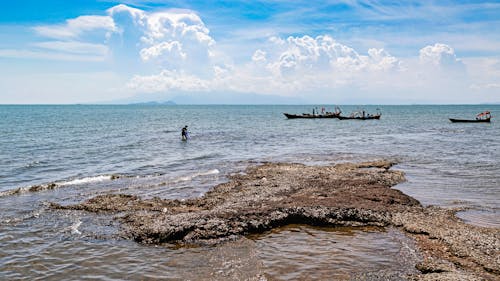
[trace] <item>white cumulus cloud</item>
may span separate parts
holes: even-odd
[[[107,16],[82,16],[68,20],[63,25],[41,26],[35,28],[39,35],[60,39],[56,41],[37,43],[37,47],[45,49],[82,55],[86,52],[103,55],[107,53],[111,54],[115,61],[123,63],[133,69],[141,69],[127,82],[127,87],[137,92],[201,91],[225,90],[246,92],[273,93],[293,95],[301,92],[355,85],[361,88],[377,75],[377,83],[384,83],[384,73],[388,73],[401,71],[401,61],[382,49],[369,49],[366,54],[362,54],[350,47],[338,42],[329,35],[309,36],[270,37],[268,41],[255,51],[248,61],[237,64],[232,63],[222,51],[218,50],[215,39],[211,37],[210,31],[198,14],[189,10],[169,10],[149,12],[121,4],[106,10]],[[101,40],[106,44],[91,42],[78,42],[87,34],[97,30],[106,31]]]
[[[214,57],[213,48],[215,41],[210,35],[210,31],[198,15],[191,10],[170,10],[155,12],[147,12],[124,5],[118,5],[106,11],[114,22],[118,31],[113,35],[120,38],[116,41],[122,44],[113,47],[123,47],[127,48],[131,45],[136,47],[138,54],[143,62],[156,65],[166,70],[174,70],[186,73],[194,73],[205,77],[213,75],[212,57]]]
[[[445,44],[439,43],[435,43],[437,44],[427,46],[421,49],[419,53],[419,58],[421,63],[433,65],[439,67],[455,67],[459,66],[459,67],[463,66],[462,60],[458,59],[453,48]]]
[[[377,83],[390,83],[393,78],[393,74],[402,71],[401,61],[382,49],[370,49],[366,55],[362,55],[353,49],[338,42],[328,35],[314,37],[306,36],[282,38],[272,36],[265,45],[255,51],[246,63],[234,65],[230,64],[219,65],[211,61],[207,61],[195,64],[197,68],[204,69],[212,75],[204,76],[187,68],[171,68],[173,63],[165,63],[161,58],[161,53],[169,54],[170,58],[178,57],[189,43],[163,42],[141,50],[141,56],[144,61],[155,60],[163,65],[163,69],[159,74],[147,75],[136,75],[131,81],[128,86],[139,92],[167,91],[176,90],[203,91],[214,91],[218,90],[244,92],[271,93],[285,95],[291,95],[304,94],[304,92],[325,91],[329,89],[343,87],[351,85],[361,88],[376,79]],[[215,46],[211,44],[206,44],[202,46],[198,45],[201,49],[208,50]]]
[[[171,59],[178,60],[182,60],[186,58],[187,54],[182,51],[182,44],[177,41],[173,41],[169,42],[163,42],[152,46],[148,48],[141,49],[140,54],[142,61],[148,61],[156,59],[160,57],[165,56]]]
[[[267,53],[266,52],[259,49],[255,51],[252,57],[252,61],[258,64],[266,63],[267,61],[266,57]]]
[[[305,73],[318,72],[330,72],[333,79],[336,72],[347,72],[354,74],[359,71],[398,70],[400,64],[399,60],[392,56],[384,50],[370,49],[367,55],[361,55],[352,48],[338,42],[328,35],[318,36],[314,38],[306,35],[301,37],[288,37],[286,40],[274,37],[269,40],[272,44],[271,49],[268,53],[268,67],[273,73],[283,75],[283,76],[296,74],[301,75]]]
[[[325,35],[314,37],[306,35],[296,37],[291,36],[287,38],[271,37],[266,45],[255,51],[251,59],[251,64],[247,65],[246,69],[240,71],[237,78],[232,79],[232,85],[239,84],[244,85],[243,89],[251,89],[258,92],[270,92],[291,95],[318,90],[323,90],[351,85],[359,86],[366,83],[377,74],[379,83],[384,76],[389,77],[389,73],[402,72],[401,61],[382,49],[370,49],[366,55],[361,54],[352,48],[336,41],[331,36]]]
[[[494,89],[498,87],[498,70],[492,62],[487,71],[478,71],[485,68],[483,62],[478,62],[475,68],[478,77],[468,74],[463,60],[459,58],[451,46],[441,43],[425,46],[404,62],[383,48],[370,48],[366,50],[357,50],[336,40],[330,35],[311,36],[307,35],[283,37],[272,36],[248,52],[235,53],[225,52],[223,47],[217,45],[205,23],[195,11],[175,9],[149,12],[121,4],[107,10],[105,15],[87,15],[68,20],[61,24],[33,27],[38,35],[50,39],[30,45],[31,50],[0,50],[0,57],[23,57],[60,60],[102,61],[107,60],[128,75],[125,87],[136,93],[173,93],[198,91],[202,92],[221,91],[265,93],[291,96],[306,95],[316,96],[345,95],[345,90],[349,89],[349,95],[369,96],[373,94],[383,95],[389,100],[402,93],[411,95],[417,92],[424,98],[433,99],[443,86],[458,93],[457,89]],[[490,77],[483,77],[485,72],[490,73]],[[242,53],[247,56],[242,60]],[[232,61],[237,56],[238,62]]]

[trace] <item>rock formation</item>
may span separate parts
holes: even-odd
[[[122,222],[124,235],[141,243],[165,243],[194,244],[216,243],[249,234],[263,232],[272,228],[294,223],[314,225],[349,226],[396,226],[415,239],[424,258],[422,262],[416,265],[422,274],[410,277],[419,280],[493,280],[499,277],[500,259],[500,235],[498,230],[468,225],[456,218],[453,211],[434,207],[424,207],[416,200],[391,187],[405,180],[402,172],[389,169],[394,164],[387,161],[377,161],[354,164],[349,163],[325,166],[309,166],[292,163],[270,163],[248,168],[244,174],[231,175],[228,182],[216,186],[200,198],[183,200],[143,199],[136,196],[117,194],[100,195],[77,205],[63,206],[53,203],[54,208],[85,210],[92,212],[115,212],[121,215],[116,217]]]

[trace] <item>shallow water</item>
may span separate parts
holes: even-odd
[[[40,235],[40,229],[35,225],[29,225],[34,230],[32,235],[23,236],[18,232],[10,230],[11,235],[0,234],[0,242],[5,246],[0,253],[0,277],[11,280],[30,278],[30,280],[77,280],[88,279],[111,280],[123,280],[124,276],[130,280],[249,280],[263,277],[270,280],[346,280],[368,275],[398,280],[409,274],[416,273],[414,265],[420,258],[413,250],[413,242],[395,229],[365,228],[321,228],[298,225],[293,225],[276,229],[270,232],[245,238],[211,247],[176,248],[172,245],[149,246],[138,244],[132,241],[117,239],[89,237],[85,224],[90,222],[83,213],[79,218],[73,214],[60,214],[59,222],[66,220],[70,227]],[[92,224],[98,222],[94,217]],[[18,225],[21,229],[27,225]],[[49,220],[57,225],[56,220]]]
[[[368,273],[377,276],[383,277],[382,280],[393,279],[402,279],[405,275],[417,273],[414,266],[420,257],[412,250],[414,246],[412,241],[395,229],[367,228],[352,228],[340,227],[336,228],[318,227],[313,227],[301,225],[292,225],[276,229],[264,234],[251,237],[256,240],[257,254],[263,264],[263,270],[270,279],[283,280],[343,280],[354,279]]]
[[[73,211],[54,211],[47,208],[47,202],[76,203],[99,194],[112,192],[134,194],[144,197],[183,198],[200,196],[211,187],[226,180],[226,175],[243,171],[245,167],[267,161],[288,161],[315,164],[388,158],[400,162],[395,168],[406,172],[408,181],[395,187],[426,204],[470,208],[458,215],[469,223],[490,227],[500,227],[500,124],[495,118],[500,106],[379,106],[383,114],[381,120],[364,121],[316,120],[286,120],[282,112],[298,113],[311,111],[312,106],[0,106],[0,267],[0,279],[80,279],[85,276],[101,279],[123,279],[123,271],[133,279],[166,277],[185,279],[195,273],[223,278],[229,272],[251,276],[262,274],[278,279],[287,276],[301,278],[313,270],[328,272],[329,265],[343,276],[361,274],[358,269],[367,267],[353,261],[373,261],[383,267],[396,268],[397,264],[380,257],[382,247],[391,258],[403,247],[384,232],[351,231],[356,235],[344,235],[342,231],[307,229],[301,227],[297,230],[284,229],[241,244],[227,244],[225,248],[172,249],[168,247],[149,247],[122,240],[118,235],[119,226],[109,217]],[[451,124],[447,117],[467,117],[484,110],[491,110],[494,117],[492,124]],[[332,241],[351,249],[350,254],[335,261],[329,258],[346,252],[332,248],[332,253],[323,247]],[[186,142],[180,141],[180,128],[188,124],[192,138]],[[248,267],[240,260],[243,252],[252,257]],[[346,113],[358,106],[342,106]],[[375,112],[376,106],[365,106],[368,112]],[[376,272],[380,269],[375,266],[366,270]],[[369,241],[382,241],[380,245],[372,245]],[[212,256],[213,264],[204,256]]]

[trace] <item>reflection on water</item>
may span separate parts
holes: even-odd
[[[286,280],[326,280],[342,280],[368,275],[399,280],[404,276],[415,271],[414,266],[418,259],[412,241],[395,229],[371,228],[322,228],[299,225],[292,225],[215,246],[177,248],[171,245],[152,246],[138,244],[133,241],[120,239],[118,226],[108,214],[96,215],[81,211],[53,211],[47,210],[36,217],[17,222],[0,224],[0,279],[11,280],[80,280],[84,278],[102,280],[122,280],[126,278],[132,280]]]
[[[57,241],[41,246],[34,241],[19,242],[19,247],[31,248],[30,253],[24,251],[18,252],[14,249],[5,249],[6,253],[11,254],[9,260],[0,264],[0,279],[5,280],[80,280],[84,279],[97,280],[250,280],[261,275],[260,269],[261,265],[260,261],[256,258],[254,244],[248,240],[227,243],[217,247],[171,249],[167,247],[137,245],[132,241],[120,241],[76,239]],[[0,259],[6,258],[0,255]]]
[[[256,244],[258,256],[262,261],[266,275],[272,279],[285,280],[345,280],[365,275],[378,276],[382,279],[400,277],[396,279],[404,278],[407,274],[415,273],[414,267],[418,259],[414,249],[413,242],[398,231],[394,229],[371,228],[367,227],[359,228],[348,228],[344,227],[328,228],[324,227],[320,228],[301,225],[292,225],[273,230],[266,234],[252,237]]]

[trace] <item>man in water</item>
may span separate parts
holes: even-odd
[[[184,142],[185,141],[188,139],[188,132],[187,130],[188,126],[187,125],[183,127],[181,133],[181,138]]]

